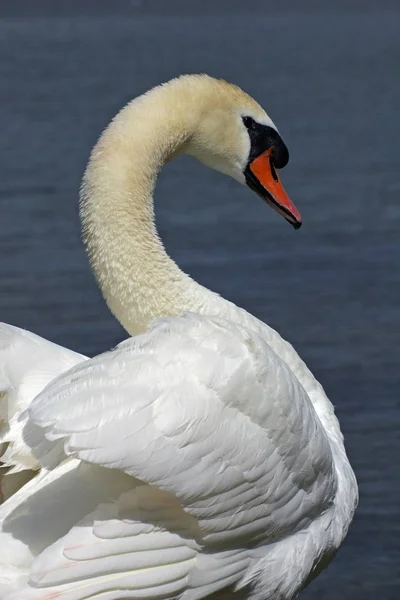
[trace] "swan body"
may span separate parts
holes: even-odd
[[[89,260],[109,307],[132,336],[111,351],[89,360],[19,330],[0,329],[0,340],[15,336],[26,366],[16,369],[12,343],[2,358],[5,368],[3,399],[9,399],[9,420],[3,410],[7,464],[19,472],[31,471],[0,507],[0,596],[6,600],[124,600],[130,598],[177,598],[184,600],[219,598],[290,600],[330,562],[347,533],[357,502],[357,487],[334,411],[323,390],[294,349],[266,324],[193,281],[167,256],[155,228],[152,195],[158,171],[166,161],[183,152],[253,188],[297,228],[301,217],[285,194],[275,170],[287,163],[286,149],[272,121],[254,100],[236,87],[206,76],[184,76],[154,89],[126,106],[106,129],[94,149],[82,185],[81,214]]]

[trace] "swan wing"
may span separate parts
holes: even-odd
[[[186,588],[188,575],[193,569],[199,546],[194,540],[196,533],[196,520],[185,512],[175,497],[134,479],[115,469],[105,469],[69,458],[51,471],[44,470],[2,506],[7,509],[0,534],[0,594],[2,599],[35,600],[54,598],[79,600],[96,597],[107,598],[136,598],[145,592],[145,597],[166,597],[173,592],[178,593]],[[38,556],[31,565],[34,554]]]
[[[123,342],[115,350],[79,365],[51,384],[31,404],[25,435],[29,443],[30,425],[45,430],[45,446],[32,444],[38,457],[57,448],[60,461],[64,453],[95,464],[117,469],[175,495],[189,513],[196,517],[208,542],[223,542],[243,536],[246,540],[278,537],[310,522],[332,502],[336,488],[336,477],[329,441],[306,393],[289,368],[256,333],[222,319],[189,314],[181,317],[160,320],[146,333]]]
[[[21,412],[25,410],[36,395],[53,379],[79,362],[83,361],[86,357],[61,347],[32,333],[4,323],[0,323],[0,487],[0,501],[10,496],[26,482],[40,465],[22,439],[22,425],[18,420]]]
[[[174,498],[165,493],[142,484],[131,491],[122,494],[112,502],[99,504],[94,510],[86,515],[65,535],[46,548],[33,563],[26,586],[19,590],[14,597],[20,600],[42,600],[53,597],[62,600],[80,600],[100,597],[105,600],[125,598],[166,598],[180,593],[187,587],[188,577],[194,567],[198,551],[196,543],[192,539],[193,535],[191,517],[185,513]]]
[[[72,600],[94,597],[107,580],[105,599],[120,598],[122,584],[126,597],[157,597],[157,585],[165,585],[172,595],[189,588],[185,598],[195,599],[239,581],[255,559],[249,550],[268,544],[273,549],[279,541],[306,528],[332,505],[336,489],[336,477],[328,438],[303,388],[288,368],[256,333],[222,319],[189,315],[157,321],[147,333],[124,342],[114,350],[75,367],[48,386],[32,403],[25,417],[24,435],[37,457],[46,463],[48,455],[59,463],[67,456],[124,472],[132,477],[132,490],[112,504],[112,511],[103,504],[40,554],[33,564],[31,595],[21,596],[24,600],[48,597],[36,594],[42,587],[61,598]],[[177,549],[175,562],[160,544],[160,530],[165,544]],[[110,530],[106,542],[97,523]],[[37,429],[43,431],[46,442],[38,441]],[[151,527],[147,536],[141,534],[144,524]],[[126,505],[128,517],[118,507],[121,502]]]

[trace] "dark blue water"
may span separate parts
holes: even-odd
[[[169,3],[171,13],[159,3],[123,2],[113,14],[111,7],[88,2],[85,16],[64,2],[64,16],[51,16],[40,4],[18,1],[0,21],[0,319],[34,331],[82,353],[95,354],[124,339],[124,332],[109,313],[97,289],[80,242],[77,203],[79,182],[90,148],[109,119],[127,101],[154,84],[184,72],[205,72],[234,81],[256,97],[266,108],[279,127],[291,152],[291,163],[282,175],[285,186],[303,215],[304,227],[297,233],[246,189],[184,158],[172,163],[161,176],[156,203],[159,229],[172,256],[198,280],[268,322],[293,343],[324,384],[337,409],[360,486],[361,503],[348,538],[331,567],[301,595],[308,600],[397,600],[400,586],[399,372],[400,312],[400,213],[399,124],[400,6],[393,2],[335,3],[324,9],[317,3],[285,3],[270,10],[259,3],[207,3],[207,11],[196,1],[191,15],[186,3]]]

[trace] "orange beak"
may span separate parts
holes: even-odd
[[[301,215],[286,193],[281,183],[272,161],[271,154],[274,148],[270,148],[250,162],[246,170],[246,176],[247,184],[263,198],[267,203],[297,229],[301,226],[302,222]]]

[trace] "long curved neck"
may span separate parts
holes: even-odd
[[[169,90],[169,102],[160,102],[159,95],[166,94],[166,89],[158,88],[151,93],[133,101],[120,112],[103,134],[93,151],[83,181],[81,193],[81,215],[84,239],[92,268],[109,307],[125,329],[132,335],[145,330],[150,321],[157,317],[177,314],[185,310],[199,311],[208,296],[219,297],[193,281],[188,275],[184,274],[167,254],[157,233],[154,218],[153,193],[158,173],[163,165],[175,155],[182,152],[194,126],[195,115],[185,116],[185,112],[177,110],[177,103],[182,97],[182,91],[174,102],[174,90]]]

